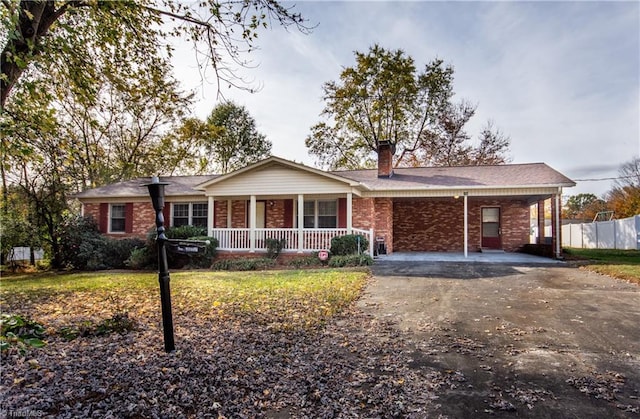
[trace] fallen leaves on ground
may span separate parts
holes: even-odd
[[[287,295],[265,294],[265,298],[234,299],[202,293],[196,288],[175,292],[174,315],[176,351],[168,354],[163,351],[163,339],[158,298],[154,293],[115,289],[44,293],[24,301],[5,296],[3,310],[20,312],[44,324],[48,329],[48,346],[22,354],[15,350],[4,352],[1,362],[0,398],[3,412],[14,412],[27,409],[38,414],[65,418],[88,417],[128,417],[145,418],[218,417],[235,418],[280,417],[424,417],[428,409],[433,407],[437,391],[452,385],[452,377],[432,369],[412,369],[406,343],[398,331],[323,293]],[[104,320],[124,310],[136,326],[135,330],[98,336],[89,334],[67,341],[58,331],[65,327]]]
[[[176,352],[167,354],[162,351],[162,330],[150,321],[139,331],[101,337],[79,338],[69,342],[54,338],[45,349],[30,351],[26,357],[13,353],[3,359],[2,387],[0,391],[4,410],[25,407],[59,417],[188,417],[194,416],[269,417],[282,410],[295,417],[413,417],[420,417],[435,397],[435,391],[445,381],[439,372],[412,370],[407,366],[407,359],[394,332],[358,312],[339,318],[340,328],[333,324],[321,330],[281,330],[245,321],[218,321],[214,318],[188,322],[182,318],[176,318]],[[379,343],[379,337],[386,337],[385,343]]]

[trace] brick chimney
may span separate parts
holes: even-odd
[[[395,145],[388,141],[380,141],[378,145],[378,178],[390,178],[393,174],[393,156],[395,152]]]

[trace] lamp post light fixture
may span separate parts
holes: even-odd
[[[165,352],[169,353],[175,350],[170,289],[170,277],[165,244],[168,240],[165,233],[163,210],[164,206],[165,186],[169,184],[161,181],[155,176],[151,178],[151,183],[143,185],[148,187],[149,194],[151,198],[153,207],[156,213],[155,220],[157,231],[157,235],[156,239],[158,252],[158,276],[160,289]]]

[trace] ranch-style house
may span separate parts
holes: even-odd
[[[266,238],[285,239],[284,253],[306,253],[328,249],[332,237],[348,234],[361,234],[369,238],[369,253],[416,252],[473,252],[496,248],[509,252],[518,251],[531,242],[550,245],[555,256],[560,256],[560,234],[561,198],[563,187],[576,186],[572,180],[543,163],[479,166],[392,168],[392,148],[386,143],[379,148],[377,169],[338,171],[324,171],[274,156],[225,175],[185,176],[161,177],[161,181],[168,182],[163,213],[166,226],[195,225],[206,227],[208,235],[219,239],[219,253],[254,254],[266,251]],[[145,186],[151,178],[139,178],[84,191],[76,196],[82,202],[82,214],[96,218],[101,232],[114,237],[145,236],[154,226],[155,215]],[[532,213],[537,213],[533,230],[544,232],[545,221],[552,226],[550,238],[540,234],[532,240]]]

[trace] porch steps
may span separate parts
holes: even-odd
[[[480,252],[485,253],[504,253],[506,252],[502,249],[501,249],[481,248],[483,247],[480,248]]]

